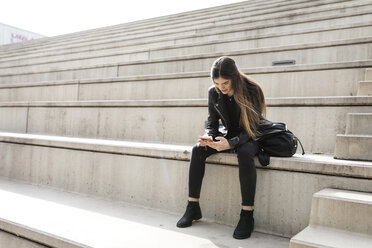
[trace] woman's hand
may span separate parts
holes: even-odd
[[[213,142],[213,138],[210,136],[199,136],[198,143],[197,145],[200,146],[206,146],[210,143]]]
[[[214,138],[219,141],[216,142],[212,141],[209,141],[205,144],[212,148],[218,151],[221,151],[231,149],[230,145],[227,140],[226,138],[222,137],[218,137]]]

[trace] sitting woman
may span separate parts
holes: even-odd
[[[202,216],[199,201],[203,177],[205,170],[205,159],[212,154],[224,151],[233,151],[237,153],[239,168],[239,176],[242,200],[242,207],[240,215],[240,219],[234,232],[233,237],[237,239],[249,238],[254,227],[254,220],[253,216],[256,185],[256,170],[253,158],[258,153],[257,139],[259,134],[258,129],[260,125],[264,123],[266,107],[263,91],[258,84],[239,71],[234,60],[226,56],[218,58],[213,64],[211,71],[211,77],[215,85],[209,88],[208,109],[209,112],[206,127],[206,132],[204,136],[199,136],[198,143],[193,147],[189,171],[189,194],[188,203],[185,214],[177,223],[177,227],[187,227],[192,225],[193,220],[199,220]],[[219,129],[219,120],[221,120],[224,127]]]

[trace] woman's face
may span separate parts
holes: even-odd
[[[213,80],[216,87],[224,94],[228,94],[230,96],[234,95],[233,94],[232,84],[230,79],[226,79],[221,77],[217,78],[216,78]]]

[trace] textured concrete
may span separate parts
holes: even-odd
[[[329,247],[340,248],[359,247],[358,248],[370,247],[372,243],[372,193],[361,192],[336,189],[324,189],[314,194],[312,204],[310,219],[310,225],[305,229],[291,239],[290,244],[290,248]]]
[[[348,232],[336,229],[329,228],[318,226],[309,226],[303,231],[291,239],[289,248],[325,248],[323,247],[332,248],[371,248],[372,238],[370,235],[361,235],[357,233]]]
[[[25,239],[14,234],[12,234],[2,231],[0,231],[0,245],[1,247],[12,248],[46,248],[49,246],[42,245],[29,240]]]
[[[27,121],[28,109],[26,103],[25,106],[15,107],[1,107],[0,110],[0,123],[1,121],[0,128],[2,130],[8,130],[11,132],[21,132],[19,133],[27,132]]]
[[[108,65],[95,66],[87,68],[82,67],[82,68],[78,67],[66,69],[55,69],[51,68],[49,72],[34,72],[26,74],[15,75],[11,75],[4,77],[0,80],[0,83],[8,83],[17,82],[15,83],[24,82],[39,82],[55,80],[82,79],[80,78],[101,78],[114,77],[118,75],[118,66],[115,64],[106,64]]]
[[[92,79],[61,81],[54,81],[38,83],[29,83],[7,84],[0,85],[0,101],[36,101],[107,100],[132,100],[155,99],[184,99],[207,98],[207,89],[212,83],[208,71],[196,73],[185,73],[127,77],[103,79]],[[349,62],[345,63],[321,64],[314,66],[292,66],[270,67],[250,69],[241,69],[260,83],[266,97],[339,96],[352,96],[357,94],[357,83],[349,83],[364,80],[365,72],[364,66],[372,66],[372,62]]]
[[[372,81],[361,81],[360,83],[359,81],[358,94],[359,95],[372,95]]]
[[[210,66],[216,58],[226,54],[216,52],[211,53],[155,59],[149,59],[143,60],[122,62],[118,64],[118,68],[117,75],[111,75],[115,70],[116,65],[102,64],[106,62],[95,60],[92,61],[92,65],[88,66],[81,63],[83,67],[79,68],[72,66],[55,68],[39,68],[36,66],[29,69],[3,69],[0,76],[0,83],[7,83],[42,81],[60,79],[75,79],[100,77],[127,76],[170,73],[201,71],[206,71],[210,69]],[[326,42],[304,45],[290,45],[286,46],[243,50],[229,53],[242,68],[269,66],[274,61],[279,61],[285,59],[295,59],[297,64],[310,64],[327,63],[370,59],[372,55],[370,54],[371,38],[364,38],[348,40]],[[93,68],[91,68],[100,63],[100,67]],[[28,77],[28,73],[33,73]]]
[[[366,234],[372,236],[372,193],[359,192],[334,189],[325,189],[314,194],[312,202],[312,207],[310,219],[310,225],[314,225],[339,229],[352,232]]]
[[[347,115],[347,119],[346,130],[345,134],[349,134],[372,135],[372,124],[371,126],[372,120],[372,113],[350,113]]]
[[[75,144],[75,148],[69,147],[66,143],[62,145],[67,149],[48,147],[37,145],[14,144],[6,142],[1,144],[0,155],[2,161],[0,169],[0,175],[8,179],[26,182],[39,185],[47,185],[55,188],[113,199],[174,212],[181,215],[184,210],[187,194],[188,161],[184,161],[184,157],[191,153],[181,150],[175,154],[175,159],[159,159],[155,154],[163,154],[162,149],[149,149],[148,157],[124,155],[109,150],[101,152],[91,150],[83,151],[85,145]],[[322,165],[313,159],[314,167],[318,164],[318,173],[296,172],[289,168],[284,169],[287,160],[274,160],[273,164],[277,164],[277,168],[273,167],[258,168],[258,179],[256,201],[255,206],[256,230],[287,237],[291,237],[305,228],[309,222],[312,195],[322,189],[331,187],[362,191],[369,191],[372,187],[372,179],[352,178],[347,172],[353,170],[354,165],[337,167],[336,165],[330,165],[337,171],[344,170],[345,175],[332,173],[326,162]],[[201,204],[205,218],[220,223],[235,225],[238,220],[238,214],[241,201],[237,167],[224,164],[226,160],[231,161],[228,156],[215,156],[217,163],[211,161],[207,164],[201,199]],[[306,171],[307,165],[294,160],[290,167],[296,168],[295,163]],[[371,168],[370,163],[359,163],[362,167]],[[53,146],[54,142],[45,140],[45,145]],[[183,154],[179,159],[177,154]],[[218,197],[224,195],[224,200]]]
[[[342,23],[342,19],[335,21],[335,17],[346,18],[350,15],[362,14],[357,9],[364,10],[368,9],[368,1],[323,1],[320,3],[305,2],[283,3],[281,7],[277,6],[272,3],[268,3],[265,11],[254,11],[249,7],[250,3],[247,3],[236,12],[233,11],[228,8],[222,10],[225,14],[228,10],[230,15],[226,16],[220,14],[214,15],[209,15],[203,12],[205,21],[200,21],[200,18],[195,19],[195,17],[185,15],[175,21],[166,20],[164,24],[159,27],[159,23],[152,21],[151,25],[147,25],[147,29],[151,31],[151,36],[156,38],[156,31],[164,37],[167,33],[179,36],[185,33],[191,28],[195,35],[195,29],[204,29],[202,33],[211,28],[210,22],[217,23],[216,25],[223,28],[225,30],[233,25],[230,20],[234,20],[238,24],[244,23],[246,29],[248,25],[252,29],[256,29],[260,27],[254,27],[255,23],[260,24],[263,28],[271,25],[282,26],[295,23],[300,23],[302,31],[308,23],[307,20],[313,23],[319,17],[329,21],[332,20],[332,25],[335,23]],[[109,27],[104,29],[104,32],[84,32],[84,38],[89,42],[96,41],[108,36],[109,40],[116,42],[115,38],[122,36],[129,37],[121,28],[117,28],[118,32]],[[139,40],[138,34],[149,33],[142,24],[139,30],[134,22],[132,25],[127,25],[124,29],[130,35],[135,35],[136,40]],[[62,38],[64,44],[67,39],[69,44],[79,42],[81,43],[81,37],[76,34],[72,34]],[[58,37],[54,39],[54,46],[59,45]],[[275,21],[275,18],[280,18],[281,22]],[[263,21],[265,20],[271,21],[270,24]],[[315,6],[312,8],[304,8],[308,6]],[[267,3],[260,3],[263,7]],[[79,38],[76,39],[72,38],[75,35]],[[365,18],[359,18],[360,22]],[[179,30],[175,29],[178,27],[182,29]],[[82,44],[83,47],[89,44]],[[331,3],[336,3],[332,5],[327,5]],[[191,19],[186,21],[187,17]],[[331,25],[323,25],[322,27]],[[288,30],[294,30],[293,28]],[[348,21],[343,22],[348,23]]]
[[[204,126],[207,115],[206,100],[170,100],[154,101],[102,101],[70,102],[41,102],[19,103],[1,103],[2,108],[8,111],[14,108],[26,107],[22,117],[25,122],[19,122],[18,118],[0,119],[0,130],[7,132],[25,132],[17,126],[27,124],[27,133],[44,134],[79,137],[102,138],[147,142],[181,144],[194,144],[197,136],[204,133]],[[277,98],[267,99],[268,108],[267,118],[273,121],[285,122],[291,130],[298,136],[309,153],[322,153],[333,154],[337,134],[345,132],[347,113],[370,113],[372,97],[320,97],[318,98]]]
[[[90,44],[86,44],[76,51],[71,51],[71,49],[54,51],[48,56],[41,56],[37,53],[28,55],[23,55],[21,63],[18,58],[3,59],[0,63],[0,68],[4,68],[14,66],[20,66],[42,64],[54,62],[72,61],[70,60],[85,59],[94,57],[111,56],[117,54],[139,52],[151,51],[148,55],[151,58],[156,58],[156,53],[162,57],[166,56],[186,55],[196,51],[200,53],[201,45],[203,48],[201,52],[224,51],[253,48],[278,46],[291,44],[332,40],[338,39],[339,40],[351,37],[356,38],[360,38],[368,36],[372,33],[371,25],[361,24],[359,25],[352,25],[325,27],[322,29],[308,29],[291,32],[264,34],[247,36],[246,32],[241,31],[239,32],[235,31],[232,39],[232,34],[226,30],[230,36],[213,41],[206,36],[199,36],[200,41],[186,41],[183,43],[179,42],[181,37],[177,39],[177,44],[168,39],[160,38],[144,43],[136,39],[129,43],[127,38],[122,43],[121,47],[119,42],[113,42],[110,40],[105,46],[97,48]],[[47,55],[44,51],[42,55]]]
[[[118,202],[112,202],[105,199],[62,192],[55,190],[0,180],[0,196],[3,201],[0,207],[1,227],[11,232],[16,232],[31,239],[41,240],[49,246],[70,248],[85,247],[100,247],[104,248],[117,247],[172,247],[199,248],[254,247],[270,248],[275,247],[281,248],[288,247],[289,239],[254,232],[249,240],[236,240],[232,238],[234,227],[230,226],[220,225],[202,220],[187,229],[179,229],[175,225],[180,216]],[[6,242],[0,243],[1,247],[9,247]],[[38,248],[42,246],[26,246]],[[29,206],[25,210],[24,205]]]
[[[368,81],[372,80],[372,69],[366,69],[365,74],[365,80]]]
[[[343,135],[337,135],[334,156],[335,158],[340,159],[363,160],[372,161],[371,146],[372,148],[372,135],[349,135],[351,134]]]
[[[183,146],[167,144],[147,143],[112,140],[81,138],[27,134],[13,133],[0,133],[0,141],[3,142],[60,148],[78,149],[86,151],[110,153],[135,156],[187,161],[189,160],[192,146]],[[273,169],[309,173],[347,177],[372,179],[372,163],[368,162],[340,160],[334,159],[330,156],[318,155],[302,155],[296,154],[290,158],[282,158],[272,157],[270,160],[270,168]],[[234,154],[227,154],[217,154],[207,159],[208,162],[215,164],[234,165],[238,165],[237,159]],[[260,168],[259,160],[255,159],[256,166]]]
[[[158,58],[180,56],[195,54],[217,52],[226,52],[256,48],[283,46],[291,44],[307,43],[312,43],[322,41],[329,41],[337,39],[360,38],[371,36],[372,32],[372,26],[367,26],[356,27],[341,29],[333,27],[329,30],[314,31],[314,29],[272,34],[256,35],[249,37],[245,36],[238,38],[238,37],[213,40],[209,40],[202,42],[191,42],[174,45],[169,43],[169,41],[164,41],[164,46],[159,42],[151,43],[147,43],[143,45],[138,45],[139,40],[136,38],[134,45],[118,46],[117,42],[109,42],[106,47],[95,49],[90,49],[84,52],[85,48],[75,52],[71,52],[70,49],[58,53],[54,52],[50,55],[46,56],[40,56],[40,54],[29,55],[23,58],[21,63],[17,57],[0,62],[0,69],[13,68],[19,70],[23,70],[28,68],[39,69],[50,66],[57,67],[88,65],[93,65],[99,63],[117,62],[138,60]]]

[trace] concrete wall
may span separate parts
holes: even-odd
[[[0,175],[6,178],[36,184],[46,185],[64,190],[105,197],[109,199],[118,200],[182,214],[187,200],[187,187],[188,161],[162,159],[65,149],[4,143],[0,143],[0,155],[3,162],[0,166]],[[258,168],[258,181],[255,208],[256,230],[288,237],[292,236],[307,226],[309,222],[312,194],[324,188],[338,188],[363,191],[369,191],[372,186],[372,181],[368,179],[363,179],[287,171],[273,170],[269,168]],[[205,178],[203,184],[201,203],[204,217],[210,220],[235,226],[238,220],[241,201],[237,166],[207,164]]]
[[[198,135],[204,134],[204,124],[207,117],[206,100],[184,101],[174,100],[176,101],[142,101],[114,102],[57,102],[26,104],[4,104],[0,110],[3,116],[8,116],[0,120],[0,131],[23,132],[39,134],[129,140],[174,144],[194,144]],[[335,142],[337,134],[345,133],[348,113],[370,113],[370,98],[365,98],[334,98],[339,102],[333,102],[326,98],[302,99],[272,99],[268,104],[267,119],[274,121],[285,122],[290,130],[298,136],[304,145],[307,152],[333,154]]]
[[[186,74],[174,75],[156,75],[149,77],[142,76],[134,77],[127,77],[104,79],[76,80],[61,82],[29,83],[0,85],[0,101],[66,101],[89,100],[122,100],[167,99],[190,99],[207,98],[207,89],[213,84],[207,72]],[[298,66],[294,68],[289,66],[277,68],[268,67],[261,71],[255,69],[243,70],[248,75],[255,79],[262,87],[266,97],[298,97],[321,96],[350,96],[357,95],[358,82],[365,79],[365,69],[356,63],[344,63],[345,68],[336,68],[342,65],[338,64],[319,65],[316,69],[308,66]],[[366,63],[361,66],[369,66]]]
[[[45,246],[23,238],[3,231],[0,231],[0,243],[2,247],[11,248],[46,248],[50,246]]]

